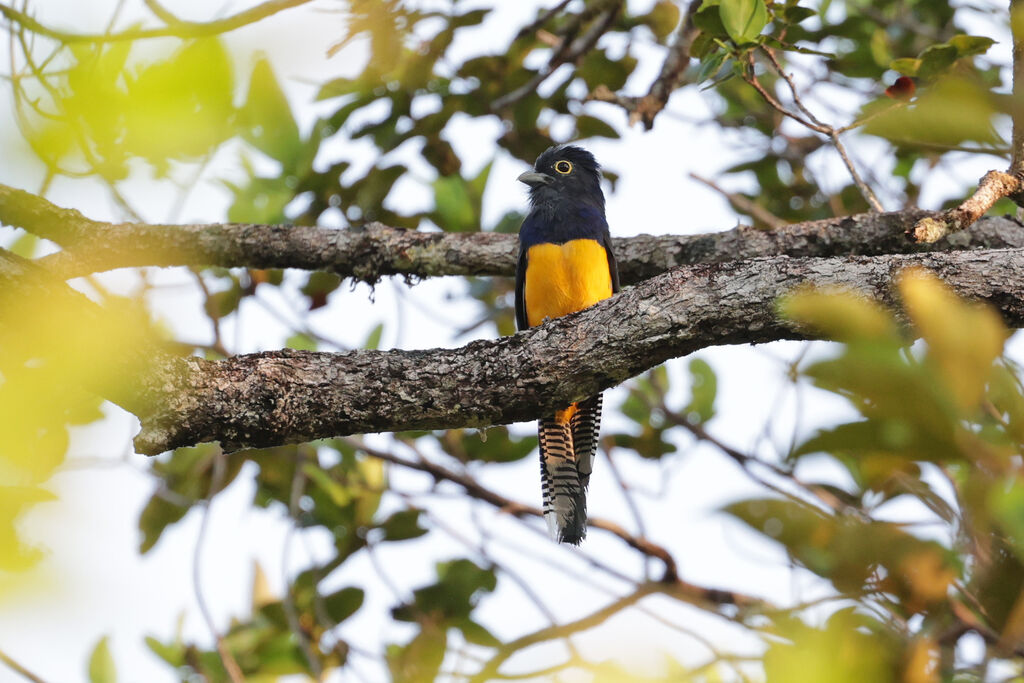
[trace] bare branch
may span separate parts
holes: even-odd
[[[999,171],[991,170],[981,179],[977,190],[960,205],[943,213],[937,217],[925,217],[918,221],[908,233],[913,240],[920,243],[932,243],[955,231],[959,231],[971,226],[993,206],[999,199],[1019,193],[1022,189],[1022,181],[1020,177]]]
[[[46,683],[46,681],[25,668],[2,651],[0,651],[0,662],[25,679],[34,683]]]
[[[676,30],[659,74],[652,83],[647,94],[642,97],[625,96],[614,92],[604,85],[600,85],[587,95],[584,101],[601,101],[617,104],[628,112],[630,125],[642,120],[646,130],[651,130],[656,116],[664,109],[672,93],[683,84],[685,71],[690,61],[690,48],[699,31],[693,24],[693,17],[702,4],[702,0],[691,0],[686,13]]]
[[[471,498],[485,502],[508,514],[518,517],[527,516],[543,518],[543,510],[507,498],[485,487],[471,477],[457,473],[426,459],[413,461],[398,457],[389,452],[373,448],[360,441],[350,443],[372,456],[400,466],[428,473],[437,481],[447,481],[460,485]],[[631,547],[647,556],[661,560],[666,568],[661,582],[676,583],[686,589],[693,600],[734,604],[750,604],[755,600],[747,596],[735,595],[716,589],[710,589],[680,582],[675,561],[667,549],[647,539],[632,535],[615,522],[591,516],[587,524],[592,528],[604,530],[618,537]]]
[[[823,122],[815,116],[803,102],[792,78],[783,68],[772,50],[765,48],[763,49],[775,71],[788,85],[793,102],[799,109],[803,116],[797,114],[786,108],[764,88],[755,75],[753,69],[753,52],[749,56],[749,68],[744,79],[752,85],[767,103],[783,115],[791,118],[811,130],[827,135],[831,140],[860,193],[875,212],[883,212],[884,208],[873,191],[860,175],[840,139],[836,128]]]
[[[139,29],[132,29],[117,33],[87,34],[79,34],[57,30],[44,25],[25,13],[4,4],[0,4],[0,15],[34,33],[48,37],[66,44],[83,43],[104,43],[162,37],[194,38],[222,34],[261,20],[284,10],[306,4],[312,0],[269,0],[261,4],[223,19],[206,22],[180,21],[159,28]]]
[[[207,529],[210,512],[214,496],[222,488],[225,472],[225,454],[219,448],[213,455],[211,464],[212,472],[208,496],[204,502],[202,516],[193,554],[192,574],[194,594],[202,616],[216,643],[216,649],[224,667],[232,683],[244,683],[244,676],[238,664],[227,645],[226,641],[215,624],[205,599],[201,583],[201,555]]]
[[[725,190],[713,181],[697,174],[691,172],[689,176],[724,196],[736,210],[746,214],[775,230],[785,229],[787,222],[773,214],[762,206],[742,195]]]
[[[1010,0],[1011,27],[1013,38],[1013,73],[1011,162],[1006,172],[991,170],[979,181],[979,186],[974,194],[957,207],[945,212],[940,216],[922,218],[907,235],[919,243],[931,243],[951,233],[969,228],[1000,199],[1008,196],[1019,206],[1024,207],[1024,107],[1024,27],[1024,0]]]

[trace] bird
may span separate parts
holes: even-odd
[[[523,330],[589,307],[619,291],[619,278],[606,216],[599,164],[590,152],[578,146],[564,145],[549,148],[536,159],[534,167],[517,178],[528,186],[530,209],[520,228],[515,287],[516,328]],[[579,545],[586,534],[586,496],[598,439],[603,396],[599,394],[566,407],[538,421],[538,428],[543,514],[552,537],[556,542]]]

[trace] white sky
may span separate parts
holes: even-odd
[[[84,681],[89,650],[102,635],[108,634],[122,681],[173,681],[173,672],[144,648],[143,635],[169,640],[182,613],[185,636],[210,642],[193,594],[192,560],[200,519],[196,511],[168,531],[147,557],[138,557],[137,515],[153,490],[144,458],[129,451],[135,420],[111,406],[106,422],[77,431],[68,466],[52,480],[61,501],[37,507],[23,522],[24,535],[49,549],[49,557],[16,596],[0,600],[0,648],[49,682]],[[680,452],[657,465],[619,456],[618,466],[639,490],[656,490],[670,477],[670,495],[660,500],[638,497],[652,538],[673,550],[686,580],[705,585],[742,590],[787,602],[820,595],[821,586],[789,571],[783,553],[715,511],[724,504],[757,491],[727,458],[677,433]],[[732,228],[737,219],[721,197],[688,178],[690,171],[709,177],[738,160],[735,140],[686,121],[705,118],[714,97],[691,88],[676,94],[652,133],[626,128],[624,115],[614,115],[622,140],[586,142],[602,163],[623,175],[607,206],[613,234],[694,233]],[[462,285],[454,279],[430,281],[409,289],[396,282],[381,284],[372,303],[366,287],[343,288],[308,319],[318,332],[357,346],[379,321],[385,321],[384,347],[458,346],[470,338],[454,338],[453,323],[469,319],[473,309],[458,298]],[[283,584],[282,550],[287,528],[280,509],[253,510],[251,477],[244,474],[214,504],[205,543],[201,582],[221,631],[232,615],[247,614],[253,560],[259,560],[277,591]],[[719,373],[719,415],[710,425],[711,432],[735,447],[772,455],[771,439],[785,449],[794,429],[794,394],[783,390],[783,367],[802,347],[791,342],[763,346],[709,349],[698,353]],[[228,35],[242,74],[249,70],[256,51],[266,52],[287,88],[305,133],[315,114],[331,110],[331,104],[309,105],[318,83],[361,68],[360,45],[327,60],[325,51],[343,31],[342,3],[321,0]],[[483,508],[478,514],[516,546],[492,548],[526,577],[545,577],[533,585],[562,620],[592,612],[610,598],[559,573],[555,565],[583,575],[591,571],[581,559]],[[640,612],[631,612],[575,639],[584,654],[601,660],[610,657],[656,672],[663,652],[695,664],[708,657],[704,648]],[[368,599],[356,617],[342,626],[342,636],[370,650],[408,638],[409,628],[391,623],[387,612],[396,599],[373,578],[377,571],[361,556],[331,578],[331,584],[365,587]],[[465,555],[465,549],[433,532],[428,540],[392,544],[379,552],[382,567],[404,591],[432,580],[435,560]],[[186,340],[211,339],[196,291],[179,271],[153,271],[153,279],[168,287],[152,304]],[[0,87],[0,183],[37,191],[43,172],[21,143],[11,115],[9,86]],[[228,198],[215,179],[238,177],[237,146],[229,145],[209,168],[180,215],[181,221],[214,222],[224,220]],[[499,584],[499,593],[483,602],[480,620],[508,638],[546,624],[513,585]],[[84,31],[103,30],[115,1],[38,0],[32,4],[38,20],[55,27]],[[291,331],[250,301],[225,337],[236,352],[279,347]],[[500,48],[538,3],[507,2],[498,14],[455,46],[456,57]],[[524,203],[525,191],[515,180],[523,165],[498,152],[485,199],[485,223]],[[90,181],[59,180],[48,197],[98,220],[119,217],[109,197]],[[540,496],[533,457],[517,464],[479,469],[482,482],[514,498],[534,503]],[[468,122],[453,128],[451,138],[471,174],[495,154],[496,122]],[[661,598],[643,604],[729,648],[740,645],[735,630]],[[599,461],[592,483],[591,512],[632,526],[631,517],[605,463]],[[122,187],[147,220],[165,220],[175,196],[167,184],[139,178]],[[929,184],[921,203],[929,207],[980,176],[992,160],[970,157],[954,173]],[[583,547],[583,554],[620,559],[623,570],[635,571],[634,558],[619,541],[594,531]],[[176,0],[164,4],[182,17],[201,19],[233,13],[256,2],[226,2],[211,13],[209,2]],[[803,432],[847,414],[839,400],[814,394],[802,424]],[[325,553],[324,539],[313,536],[306,545],[294,537],[286,571],[294,573]],[[641,93],[660,64],[660,48],[638,43],[633,49],[644,65],[629,87]],[[456,499],[438,507],[455,528],[476,539],[470,506]],[[365,144],[326,146],[317,164],[348,158],[367,162],[371,151]],[[427,205],[430,194],[408,181],[388,201]],[[685,360],[669,363],[676,401],[688,395]],[[852,148],[860,160],[884,168],[888,162],[869,143]],[[264,297],[280,311],[296,298],[294,291]],[[360,658],[355,659],[366,680],[381,680],[382,672]],[[825,159],[821,176],[839,183],[843,169]],[[132,287],[133,275],[119,272],[106,278],[113,286]],[[127,2],[123,25],[145,12],[140,2]],[[422,486],[424,481],[407,472],[393,472],[396,481]],[[546,655],[539,647],[515,662],[524,667]],[[617,389],[606,395],[606,406],[618,406],[625,393]],[[617,593],[624,589],[616,581],[598,576],[595,581]],[[1006,39],[992,54],[1004,62]],[[11,231],[1,229],[0,244],[10,243]],[[2,50],[0,72],[10,70]],[[13,674],[0,667],[0,683]],[[770,423],[770,440],[761,438]]]

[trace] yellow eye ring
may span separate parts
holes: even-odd
[[[554,170],[558,173],[563,175],[567,175],[571,173],[573,169],[573,166],[571,162],[564,160],[558,160],[554,165]]]

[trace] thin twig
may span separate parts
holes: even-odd
[[[753,53],[750,52],[746,80],[760,93],[767,103],[781,113],[793,119],[810,129],[828,136],[831,140],[859,191],[874,211],[883,212],[884,208],[871,188],[864,182],[839,138],[839,134],[834,127],[819,120],[803,102],[792,78],[783,68],[772,50],[765,47],[764,51],[777,74],[787,83],[793,102],[804,115],[800,116],[785,107],[766,90],[756,77],[753,66]]]
[[[305,4],[312,0],[269,0],[269,1],[223,19],[207,22],[180,21],[160,28],[140,29],[130,29],[119,33],[85,34],[70,33],[54,29],[42,24],[27,14],[4,4],[0,4],[0,15],[34,33],[54,39],[66,44],[83,43],[105,43],[163,37],[194,38],[222,34],[261,20],[281,11]]]
[[[618,468],[612,455],[612,448],[602,448],[606,461],[611,472],[633,517],[637,532],[640,538],[646,538],[647,535],[643,517],[628,484],[627,484]],[[644,579],[649,581],[650,579],[648,558],[644,558]]]
[[[497,112],[507,108],[533,92],[562,65],[573,62],[590,51],[604,33],[608,30],[621,8],[622,0],[607,0],[599,4],[602,9],[598,18],[584,35],[573,41],[571,29],[564,34],[560,46],[552,56],[547,65],[538,71],[527,83],[491,102],[490,111]],[[582,21],[582,13],[570,27],[577,27]],[[589,8],[584,12],[593,10]]]
[[[543,517],[543,512],[538,508],[514,501],[484,487],[471,477],[453,472],[442,466],[425,460],[421,462],[411,462],[385,451],[373,448],[357,440],[345,439],[370,455],[395,464],[429,473],[437,480],[446,480],[460,485],[473,497],[493,505],[503,511],[516,516],[534,516],[539,518]],[[631,547],[645,554],[662,560],[665,566],[664,582],[669,583],[678,582],[678,572],[675,560],[666,548],[631,534],[618,524],[601,518],[591,518],[588,523],[590,527],[605,530],[620,538]],[[713,591],[714,596],[720,595],[719,591]]]
[[[282,604],[289,627],[296,639],[315,680],[322,681],[323,671],[321,663],[312,650],[312,646],[306,632],[302,629],[293,596],[293,585],[288,582],[289,571],[288,560],[290,556],[291,542],[298,525],[299,505],[305,486],[305,475],[302,467],[305,461],[304,448],[300,447],[297,451],[298,456],[292,479],[288,507],[290,522],[282,547],[281,560],[282,575],[286,583]]]
[[[762,206],[744,196],[737,193],[729,192],[711,180],[692,172],[688,175],[693,179],[709,187],[725,197],[736,210],[749,215],[756,220],[767,225],[774,230],[783,229],[788,223],[772,213]]]
[[[4,653],[3,651],[0,651],[0,663],[2,663],[19,675],[33,683],[46,683],[45,680],[34,674]]]
[[[225,464],[226,456],[222,450],[218,448],[213,457],[213,472],[211,478],[209,492],[204,504],[200,525],[193,557],[193,584],[195,596],[202,616],[215,640],[218,653],[227,673],[233,683],[244,683],[244,677],[240,668],[226,644],[214,622],[203,594],[201,584],[201,555],[207,529],[213,498],[222,485],[226,469]]]

